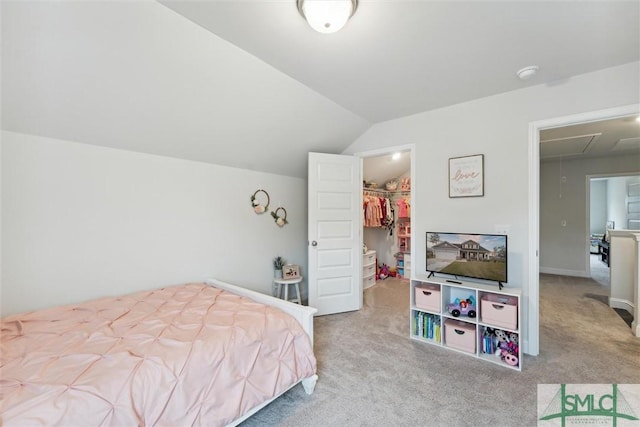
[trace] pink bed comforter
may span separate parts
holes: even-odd
[[[78,305],[60,307],[7,317],[1,321],[0,391],[1,425],[129,426],[142,425],[147,426],[226,425],[255,406],[279,394],[301,379],[315,374],[316,362],[309,339],[295,319],[279,310],[204,284],[187,284],[119,297],[99,299]]]

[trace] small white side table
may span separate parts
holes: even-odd
[[[299,285],[302,282],[303,278],[302,276],[297,278],[291,279],[274,279],[274,283],[277,287],[276,292],[277,297],[285,300],[301,304],[301,299]],[[294,285],[296,295],[293,299],[289,300],[288,291],[290,285]],[[284,288],[284,298],[282,295],[283,286]]]

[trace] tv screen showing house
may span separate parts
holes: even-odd
[[[503,282],[507,282],[507,235],[447,233],[426,232],[426,268],[427,272],[441,273],[455,276],[482,279]]]

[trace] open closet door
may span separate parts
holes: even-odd
[[[362,306],[361,258],[362,259],[360,218],[362,214],[361,201],[361,159],[355,156],[309,153],[308,170],[308,269],[309,305],[318,309],[317,315],[331,314],[359,310]]]

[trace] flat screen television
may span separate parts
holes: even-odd
[[[461,277],[497,281],[502,288],[502,283],[507,282],[507,235],[426,232],[426,270],[431,273],[439,273]]]

